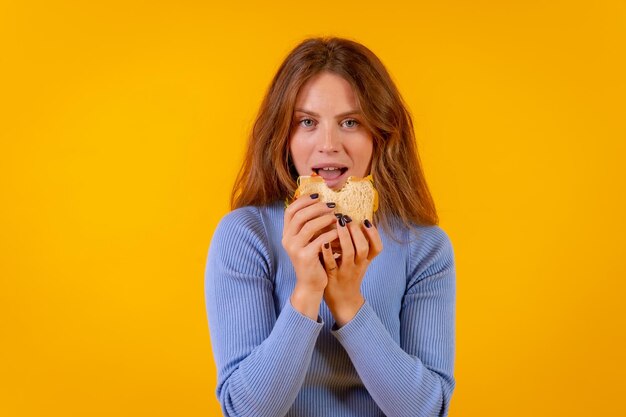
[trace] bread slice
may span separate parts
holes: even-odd
[[[328,187],[322,177],[314,173],[309,176],[300,176],[298,179],[298,187],[294,195],[294,201],[301,195],[318,193],[322,202],[334,202],[336,205],[334,212],[350,216],[354,222],[362,223],[366,218],[373,223],[373,214],[378,208],[378,194],[373,185],[373,180],[371,175],[362,178],[353,176],[349,177],[344,185],[340,190],[336,191]]]

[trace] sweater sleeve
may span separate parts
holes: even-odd
[[[207,260],[205,274],[205,296],[212,348],[218,375],[216,392],[225,417],[276,417],[285,415],[293,403],[300,389],[309,366],[317,337],[323,325],[319,316],[317,322],[296,311],[289,302],[277,313],[273,295],[273,281],[274,267],[264,226],[257,208],[249,207],[233,211],[225,216],[218,225],[212,239]]]
[[[448,415],[451,397],[455,386],[455,380],[453,375],[455,348],[455,267],[453,249],[446,233],[438,225],[424,230],[424,239],[409,245],[408,279],[400,316],[400,345],[394,340],[380,320],[370,304],[366,301],[354,318],[339,329],[333,330],[333,334],[345,348],[369,393],[384,413],[389,417],[412,416],[444,417]]]

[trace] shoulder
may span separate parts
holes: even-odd
[[[452,250],[452,245],[451,240],[447,232],[438,225],[429,225],[425,226],[415,225],[408,229],[407,230],[407,235],[413,247],[418,250],[422,249],[427,250],[432,250],[436,249],[445,250]]]
[[[272,218],[271,214],[274,210],[273,205],[265,206],[246,206],[235,209],[224,215],[218,223],[213,236],[212,243],[223,240],[227,241],[248,242],[255,243],[255,246],[264,246],[268,240],[268,234],[270,233]]]
[[[220,238],[228,238],[234,235],[239,236],[244,235],[267,240],[267,236],[277,227],[282,225],[277,224],[282,222],[284,209],[281,202],[259,206],[249,206],[241,207],[231,211],[223,216],[219,222],[215,230],[215,234]]]
[[[262,224],[258,206],[246,206],[231,211],[223,216],[217,225],[214,236],[217,235],[222,238],[228,237],[235,233],[257,233],[262,230]]]
[[[444,271],[450,271],[454,269],[454,252],[452,242],[447,232],[438,225],[421,226],[415,225],[408,229],[406,234],[408,241],[408,254],[409,258],[407,271],[409,279],[413,281],[419,281],[425,277],[440,273]]]
[[[209,250],[210,256],[218,258],[234,269],[238,269],[237,264],[255,264],[262,267],[264,275],[271,272],[272,259],[268,233],[267,214],[268,206],[247,206],[233,210],[222,217],[214,231]]]

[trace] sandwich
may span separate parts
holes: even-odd
[[[371,174],[362,178],[360,177],[350,176],[344,185],[340,190],[336,191],[328,187],[322,177],[313,172],[310,176],[300,176],[297,181],[298,187],[295,192],[293,200],[297,199],[301,195],[318,193],[321,201],[326,202],[332,202],[336,203],[335,212],[338,215],[348,216],[355,222],[362,223],[366,219],[373,221],[373,214],[378,208],[378,193],[373,184],[373,180]]]
[[[349,177],[344,185],[340,190],[336,191],[328,187],[323,178],[314,172],[309,176],[300,176],[297,181],[298,187],[295,192],[292,201],[295,201],[299,196],[309,194],[318,193],[319,197],[322,202],[333,202],[336,204],[335,209],[335,214],[338,218],[348,216],[353,221],[362,224],[366,218],[373,223],[373,214],[378,208],[378,193],[373,184],[373,180],[371,174],[363,178],[352,176]],[[339,240],[337,239],[331,242],[331,246],[335,260],[341,256],[341,246]],[[331,229],[336,225],[330,225],[311,238],[314,239],[320,234]],[[286,201],[286,207],[290,202]]]

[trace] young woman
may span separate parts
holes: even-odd
[[[438,217],[419,162],[411,118],[395,85],[380,60],[364,45],[342,38],[315,38],[302,41],[285,59],[271,83],[252,130],[244,163],[236,180],[231,201],[233,210],[221,220],[213,236],[206,266],[205,291],[212,347],[218,373],[217,394],[225,416],[329,416],[338,417],[399,416],[447,416],[454,387],[455,323],[455,267],[453,249],[447,234],[438,226]],[[340,190],[349,176],[363,177],[371,173],[379,195],[379,208],[374,217],[358,224],[335,214],[331,204],[322,203],[315,194],[302,196],[285,208],[285,200],[295,192],[297,176],[318,172],[332,189]],[[341,256],[335,261],[331,244],[340,244]]]

